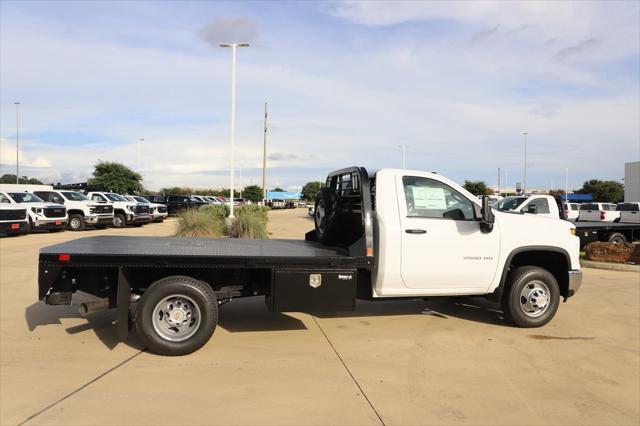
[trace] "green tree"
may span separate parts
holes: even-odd
[[[16,175],[14,174],[5,174],[0,177],[0,183],[11,184],[15,184],[16,182]],[[22,176],[24,177],[20,177],[19,182],[21,184],[42,184],[44,183],[35,178],[29,178],[26,176]]]
[[[272,189],[272,191],[279,192],[284,192],[284,189],[283,189],[279,187],[274,188],[276,189]]]
[[[463,185],[465,189],[475,195],[490,195],[493,191],[489,188],[487,186],[484,181],[473,181],[465,180],[464,185]]]
[[[105,190],[123,194],[134,193],[138,193],[142,191],[143,187],[141,183],[142,176],[121,163],[115,162],[106,162],[100,161],[95,166],[92,178],[88,179],[88,185],[104,188]]]
[[[262,188],[256,185],[249,185],[251,186],[246,186],[242,191],[242,196],[246,199],[255,202],[259,201],[263,199],[263,193]]]
[[[624,197],[624,187],[620,182],[614,181],[602,181],[595,179],[584,181],[583,187],[574,192],[580,194],[591,194],[594,200],[594,201],[601,202],[618,203],[623,201]]]
[[[322,187],[324,183],[317,181],[312,181],[306,183],[301,190],[302,198],[306,200],[315,200],[316,196]]]

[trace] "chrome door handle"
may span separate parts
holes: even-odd
[[[426,234],[427,232],[426,230],[422,229],[408,229],[404,231],[409,234]]]

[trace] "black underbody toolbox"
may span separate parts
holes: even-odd
[[[271,294],[267,299],[267,304],[272,311],[282,312],[291,311],[305,312],[322,311],[335,311],[354,310],[355,305],[357,278],[357,270],[353,269],[338,270],[334,269],[308,269],[304,270],[286,269],[284,270],[275,270]]]

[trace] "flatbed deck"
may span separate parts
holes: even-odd
[[[364,267],[372,264],[372,258],[362,257],[351,257],[345,249],[326,246],[316,242],[300,240],[254,239],[155,237],[111,236],[96,236],[77,239],[42,248],[40,252],[42,261],[58,261],[60,254],[69,254],[68,266],[90,263],[112,263],[122,267],[130,264],[163,266],[169,264],[208,264],[212,265],[227,264],[242,264],[247,266],[302,265],[314,264],[341,265],[349,264]]]

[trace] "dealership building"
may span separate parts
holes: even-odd
[[[640,160],[635,162],[631,162],[625,163],[624,191],[624,202],[640,202]]]

